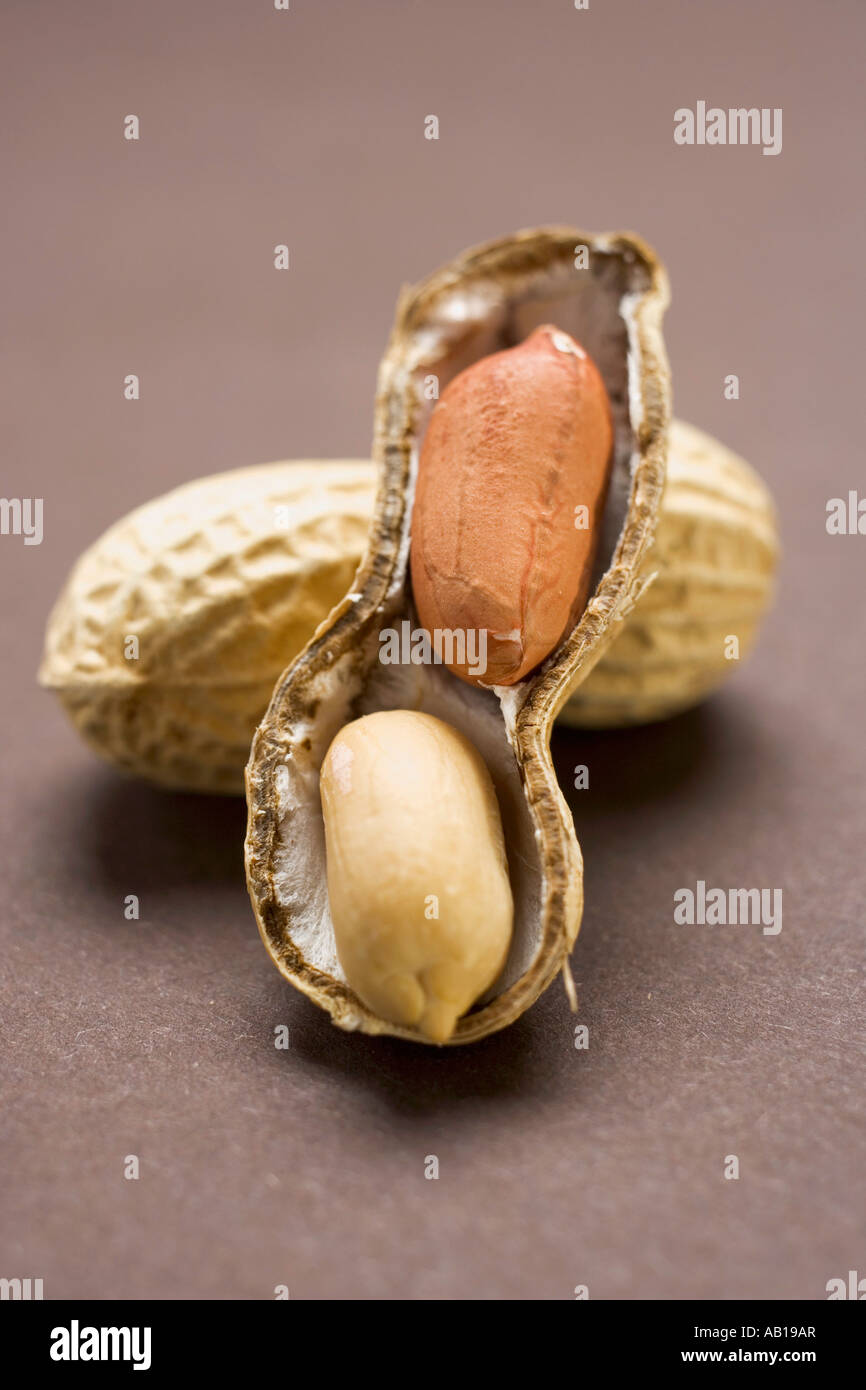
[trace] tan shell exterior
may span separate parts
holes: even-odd
[[[121,769],[169,787],[211,792],[240,792],[252,732],[267,706],[276,674],[303,647],[322,618],[346,591],[365,547],[375,487],[375,468],[366,460],[328,462],[280,462],[223,473],[185,485],[131,513],[105,533],[77,562],[49,619],[39,681],[56,692],[80,733],[97,752]],[[139,659],[124,658],[124,644],[129,634],[139,637]]]
[[[750,466],[712,437],[676,419],[671,425],[666,486],[655,540],[641,567],[647,586],[605,655],[562,709],[559,722],[582,727],[612,727],[658,720],[697,704],[737,669],[739,661],[725,658],[725,644],[731,635],[738,637],[740,660],[753,648],[761,621],[772,599],[779,548],[774,506],[770,494]]]
[[[632,441],[632,473],[625,520],[609,564],[577,626],[535,675],[514,686],[502,710],[519,769],[541,863],[541,895],[533,927],[534,956],[518,980],[460,1020],[450,1044],[473,1041],[503,1028],[526,1009],[566,964],[582,915],[582,861],[570,813],[555,778],[549,744],[554,718],[577,681],[597,661],[616,632],[621,615],[633,604],[643,561],[651,543],[663,493],[671,386],[660,326],[668,295],[665,273],[651,249],[631,234],[593,236],[573,228],[556,227],[521,233],[467,252],[402,296],[388,349],[380,369],[373,455],[384,471],[368,551],[350,594],[279,682],[254,742],[247,774],[249,817],[246,853],[249,891],[263,940],[280,972],[345,1027],[423,1041],[416,1032],[386,1023],[368,1010],[342,979],[311,964],[278,886],[280,860],[305,832],[300,814],[280,801],[279,776],[302,753],[304,734],[321,716],[321,700],[347,699],[351,688],[364,686],[371,641],[405,589],[413,475],[421,410],[418,379],[450,345],[455,358],[483,338],[484,313],[517,324],[519,307],[545,298],[544,319],[557,323],[556,296],[576,295],[575,245],[589,246],[591,274],[612,276],[621,287],[618,308],[606,328],[615,337],[627,321],[628,407]]]

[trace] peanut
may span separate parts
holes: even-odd
[[[614,727],[661,719],[695,705],[722,684],[740,663],[727,657],[729,635],[737,635],[740,659],[754,647],[761,622],[772,600],[779,545],[774,505],[765,485],[744,460],[697,428],[676,419],[671,423],[666,486],[654,539],[637,578],[641,594],[607,651],[560,711],[561,723],[587,727]]]
[[[544,660],[570,628],[586,604],[611,463],[613,431],[607,390],[595,365],[579,343],[559,329],[546,324],[517,346],[485,357],[453,378],[432,413],[421,452],[412,526],[411,578],[420,623],[426,630],[485,634],[486,671],[455,660],[449,669],[471,684],[513,685]]]
[[[39,680],[55,691],[80,733],[95,750],[121,769],[166,786],[212,792],[240,792],[252,734],[267,705],[277,674],[298,653],[349,587],[365,545],[375,490],[375,469],[368,461],[295,462],[254,466],[196,480],[142,506],[113,526],[79,558],[49,619]]]
[[[398,710],[373,713],[343,727],[332,741],[322,766],[320,783],[327,853],[327,885],[338,956],[350,987],[381,1019],[415,1028],[434,1043],[446,1042],[460,1017],[494,981],[504,966],[512,931],[513,907],[499,808],[490,774],[476,749],[453,727],[426,713]]]

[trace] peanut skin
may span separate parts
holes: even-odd
[[[411,578],[419,621],[428,630],[475,632],[487,645],[485,672],[467,662],[447,662],[454,673],[473,685],[510,685],[522,679],[548,655],[574,623],[586,604],[610,469],[613,433],[609,400],[600,373],[584,349],[563,331],[545,324],[517,346],[483,358],[452,380],[432,413],[421,452],[412,526]]]
[[[320,781],[326,841],[329,904],[339,959],[351,988],[379,1018],[418,1029],[433,1042],[443,1043],[452,1035],[458,1019],[501,973],[507,955],[513,926],[513,906],[499,809],[492,781],[482,757],[462,734],[441,720],[419,711],[382,711],[358,719],[337,732],[323,763]]]

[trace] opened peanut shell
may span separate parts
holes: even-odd
[[[450,1043],[472,1042],[502,1028],[524,1011],[565,966],[579,928],[583,900],[581,855],[569,810],[556,781],[548,745],[553,721],[577,681],[599,660],[638,595],[644,558],[652,541],[664,487],[671,386],[660,326],[668,289],[663,267],[646,244],[630,234],[593,235],[557,226],[518,234],[467,252],[402,296],[379,378],[373,451],[382,475],[368,548],[351,590],[279,682],[253,744],[247,775],[249,818],[246,852],[249,890],[264,942],[280,972],[346,1028],[424,1040],[417,1030],[380,1019],[349,987],[339,962],[329,908],[319,771],[336,732],[355,718],[383,710],[416,710],[433,715],[460,731],[479,752],[492,776],[502,819],[514,904],[514,930],[505,967],[491,988],[458,1023]],[[589,601],[578,621],[541,665],[510,687],[470,687],[441,664],[387,664],[380,660],[383,630],[417,623],[407,571],[418,455],[432,404],[430,378],[441,391],[460,370],[486,355],[524,340],[535,328],[550,322],[571,336],[590,354],[605,384],[613,420],[613,459]]]

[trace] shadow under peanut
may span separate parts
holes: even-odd
[[[699,804],[703,809],[734,804],[745,794],[766,793],[784,781],[787,752],[768,730],[766,715],[738,691],[725,691],[694,709],[656,723],[615,730],[591,731],[556,726],[551,747],[557,778],[574,817],[578,838],[609,839],[612,824],[638,817],[651,821]],[[575,787],[576,768],[586,767],[589,785],[582,790]]]
[[[243,797],[220,797],[170,791],[126,777],[96,761],[74,770],[50,789],[50,799],[44,808],[45,833],[52,843],[57,870],[69,888],[83,883],[91,893],[96,887],[113,901],[118,893],[136,892],[153,902],[189,889],[202,891],[237,890],[239,903],[247,904],[244,875],[243,846],[246,827],[246,807]]]
[[[585,730],[556,725],[551,747],[558,780],[574,816],[582,817],[589,806],[596,811],[656,804],[686,785],[713,775],[719,764],[719,743],[724,724],[732,719],[731,711],[721,713],[710,705],[703,705],[679,715],[651,724],[612,730]],[[576,769],[586,767],[589,785],[584,789],[575,788]]]
[[[567,1004],[561,985],[554,983],[542,1001],[503,1031],[475,1043],[459,1047],[431,1047],[398,1039],[343,1032],[332,1024],[328,1015],[303,998],[292,1012],[289,1049],[279,1055],[288,1067],[300,1057],[306,1067],[340,1073],[356,1088],[361,1087],[374,1103],[405,1117],[425,1118],[453,1113],[480,1102],[490,1106],[529,1094],[538,1098],[562,1092],[568,1082],[559,1069],[550,1065],[551,1034],[559,1033],[565,1061],[571,1034]],[[577,1073],[572,1067],[572,1087]]]

